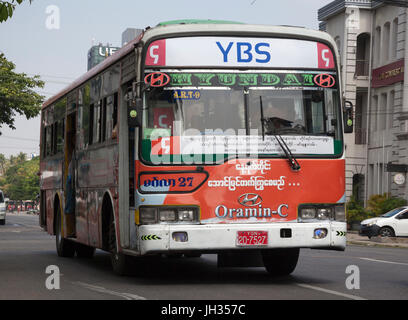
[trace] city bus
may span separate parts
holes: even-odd
[[[43,104],[41,115],[41,163],[40,225],[51,235],[56,235],[57,255],[65,257],[92,257],[96,248],[109,252],[114,273],[127,274],[132,261],[150,256],[198,257],[202,254],[217,254],[219,267],[241,267],[262,266],[272,275],[287,275],[295,270],[301,248],[344,250],[346,245],[344,133],[352,131],[352,109],[343,98],[338,52],[334,41],[327,33],[298,27],[254,25],[222,21],[167,21],[147,30]]]

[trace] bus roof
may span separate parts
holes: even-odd
[[[112,65],[116,63],[125,56],[133,51],[137,43],[141,42],[144,44],[160,37],[165,37],[186,36],[187,33],[193,35],[213,35],[252,36],[295,38],[314,41],[323,41],[330,44],[332,48],[337,48],[333,39],[328,33],[301,27],[261,25],[254,25],[218,20],[186,20],[177,20],[159,23],[159,25],[153,28],[148,28],[137,37],[96,66],[81,76],[68,86],[58,93],[44,102],[43,107],[44,108],[60,99],[71,91],[80,86]],[[338,51],[334,49],[334,54],[338,56]]]
[[[243,24],[245,23],[232,21],[224,20],[215,20],[207,19],[209,20],[197,19],[184,19],[182,20],[172,20],[158,23],[157,27],[158,26],[170,25],[179,24]]]
[[[90,79],[109,67],[131,52],[133,51],[135,44],[139,42],[141,37],[143,36],[143,32],[140,36],[130,41],[123,47],[118,50],[112,55],[107,58],[99,64],[72,82],[72,83],[55,95],[51,97],[43,103],[43,108],[44,108],[58,100],[63,97],[71,91],[80,86],[86,82]]]

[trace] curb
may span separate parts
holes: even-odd
[[[347,245],[354,245],[363,246],[374,247],[393,248],[399,248],[408,249],[408,245],[407,244],[389,243],[384,243],[368,241],[348,240],[347,241]]]

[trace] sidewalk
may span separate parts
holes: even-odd
[[[357,231],[347,231],[347,244],[361,245],[370,246],[393,247],[404,248],[408,248],[408,238],[396,237],[388,237],[384,238],[380,237],[373,237],[370,239],[366,236],[360,236]]]

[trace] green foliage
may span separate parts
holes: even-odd
[[[13,157],[9,162],[5,172],[4,176],[0,178],[0,187],[11,200],[31,200],[36,199],[37,194],[40,192],[39,183],[39,177],[37,174],[39,170],[39,157],[26,161],[24,153],[20,153],[17,157]]]
[[[351,223],[356,222],[360,222],[363,220],[379,216],[395,208],[407,205],[407,200],[397,197],[391,197],[390,194],[385,193],[381,195],[380,194],[372,195],[367,202],[367,207],[365,208],[363,207],[363,203],[356,201],[352,195],[350,201],[346,203],[347,216],[347,220]]]
[[[29,77],[23,73],[18,73],[14,72],[15,66],[13,63],[7,60],[3,53],[0,53],[0,129],[3,124],[7,124],[10,128],[15,129],[14,124],[14,119],[17,113],[21,115],[25,115],[27,119],[33,118],[39,114],[44,97],[33,90],[36,88],[41,88],[44,86],[44,82],[39,79],[39,76]]]
[[[367,205],[367,210],[370,211],[373,217],[379,216],[395,208],[406,205],[407,201],[404,199],[396,197],[391,197],[390,194],[385,193],[381,195],[374,195],[369,198]]]
[[[14,12],[16,5],[16,4],[20,4],[24,1],[22,0],[11,0],[7,1],[0,1],[0,23],[5,21],[9,18],[11,18]],[[33,0],[29,0],[30,4],[32,1]]]
[[[356,198],[354,194],[353,194],[350,199],[346,204],[347,221],[351,223],[355,222],[359,222],[363,220],[368,218],[369,213],[365,210],[363,202],[361,201],[356,200]]]

